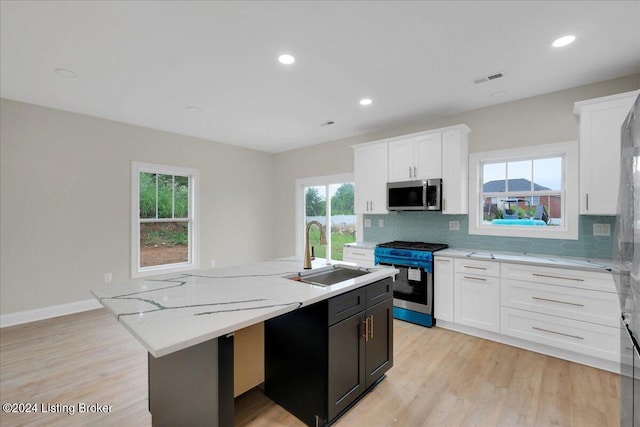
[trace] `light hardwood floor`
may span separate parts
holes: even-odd
[[[404,426],[619,426],[619,377],[614,374],[439,328],[429,329],[396,320],[394,324],[394,366],[383,381],[355,407],[336,423],[337,427]],[[151,426],[151,418],[147,406],[147,354],[143,347],[105,310],[96,310],[58,318],[0,329],[0,395],[2,403],[17,402],[45,404],[71,405],[77,410],[75,414],[43,412],[25,414],[0,413],[0,425],[5,426]],[[301,422],[265,397],[257,388],[239,397],[236,402],[236,426],[302,426]],[[112,405],[110,414],[77,413],[78,403]]]

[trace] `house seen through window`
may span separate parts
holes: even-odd
[[[563,157],[551,157],[537,159],[482,163],[482,216],[485,224],[504,226],[562,226],[564,219],[563,205],[562,201],[563,193]]]

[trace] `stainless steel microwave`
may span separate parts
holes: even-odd
[[[442,179],[430,179],[422,180],[410,181],[387,183],[387,209],[391,211],[414,210],[437,211],[441,211],[442,185]]]

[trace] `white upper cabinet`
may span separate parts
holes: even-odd
[[[443,181],[442,198],[442,214],[468,214],[468,135],[470,130],[466,125],[461,125],[456,127],[442,132],[442,177]]]
[[[438,178],[442,178],[442,153],[441,132],[434,133],[395,140],[389,143],[389,182],[397,182],[423,179]]]
[[[354,156],[355,214],[384,214],[388,213],[386,206],[386,184],[388,180],[388,145],[385,141],[377,143],[354,146]]]
[[[470,129],[465,125],[458,125],[395,138],[390,140],[354,145],[355,213],[360,214],[388,214],[386,187],[387,182],[396,182],[439,178],[443,180],[442,200],[442,214],[468,214],[468,136]]]
[[[580,214],[599,215],[615,215],[618,201],[618,191],[620,172],[620,158],[621,126],[640,90],[595,99],[578,102],[574,104],[574,113],[580,117]]]

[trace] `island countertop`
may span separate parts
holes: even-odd
[[[117,320],[139,340],[154,357],[160,357],[233,332],[291,311],[338,295],[395,274],[397,270],[387,267],[371,269],[372,273],[327,287],[316,286],[287,279],[286,277],[303,271],[302,257],[291,257],[243,266],[170,274],[143,279],[131,280],[121,284],[106,285],[92,290],[94,297],[116,316]],[[326,260],[313,260],[312,269],[327,267]]]

